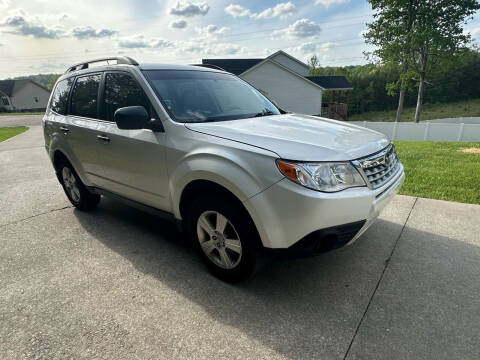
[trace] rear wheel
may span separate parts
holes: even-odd
[[[252,221],[244,209],[237,202],[227,198],[220,198],[200,197],[193,201],[188,214],[188,229],[189,235],[200,255],[208,267],[217,277],[230,282],[237,282],[249,278],[253,273],[256,267],[259,241],[258,234]]]
[[[85,211],[94,209],[98,204],[100,200],[100,195],[91,193],[82,182],[73,168],[68,162],[62,162],[59,167],[59,180],[68,198],[73,205],[80,210]]]

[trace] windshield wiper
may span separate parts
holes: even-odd
[[[265,109],[263,111],[258,113],[253,116],[255,117],[259,117],[272,115],[274,114],[271,110]]]

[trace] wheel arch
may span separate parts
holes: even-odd
[[[59,176],[59,166],[63,160],[69,163],[73,168],[84,184],[87,184],[85,177],[83,175],[83,171],[79,171],[81,166],[78,162],[72,161],[71,157],[64,151],[58,148],[58,149],[53,150],[51,157],[51,160],[56,173],[57,177]]]
[[[258,227],[248,208],[245,205],[234,193],[225,187],[211,180],[197,179],[188,183],[183,189],[180,196],[178,210],[182,219],[185,219],[188,209],[189,204],[197,197],[206,195],[217,196],[221,196],[227,198],[231,201],[235,202],[248,218],[255,230],[257,234],[258,243],[256,244],[260,247],[264,247],[262,241]]]

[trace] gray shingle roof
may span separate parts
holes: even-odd
[[[13,89],[15,84],[15,80],[0,80],[0,91],[9,97],[11,97],[13,93]]]
[[[348,80],[343,76],[307,76],[306,78],[309,80],[326,89],[347,89],[352,88],[352,86]]]
[[[223,69],[227,71],[236,75],[239,75],[260,62],[264,60],[260,58],[253,58],[249,59],[202,59],[202,64],[208,64],[218,66]],[[306,76],[305,78],[326,89],[349,89],[353,87],[348,80],[343,76]]]
[[[16,80],[10,79],[12,80],[0,80],[0,92],[4,93],[5,94],[9,97],[13,96],[14,91],[15,92],[26,84],[30,82],[34,84],[48,92],[51,92],[47,88],[40,84],[30,79],[14,79]]]
[[[249,59],[202,59],[202,64],[209,64],[218,66],[222,68],[228,72],[232,73],[236,75],[239,75],[263,60],[265,60],[261,58],[253,58]]]

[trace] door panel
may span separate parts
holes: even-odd
[[[83,169],[83,173],[87,181],[89,186],[94,186],[99,184],[99,180],[104,174],[100,161],[98,150],[99,145],[96,139],[98,123],[98,121],[74,116],[65,116],[65,125],[69,130],[65,136],[72,153]]]
[[[64,134],[67,139],[69,147],[81,168],[77,171],[81,171],[88,183],[87,185],[98,185],[98,180],[103,177],[103,167],[101,166],[98,151],[99,144],[96,140],[99,114],[99,91],[102,75],[99,73],[77,77],[72,90],[69,110],[68,114],[65,118],[65,124],[60,129]]]
[[[149,130],[119,130],[115,123],[101,122],[97,129],[97,135],[108,138],[109,142],[100,138],[96,140],[99,144],[99,155],[104,171],[105,177],[101,179],[102,187],[107,190],[131,199],[166,211],[170,211],[170,204],[167,196],[168,188],[164,145],[165,133],[153,132]]]

